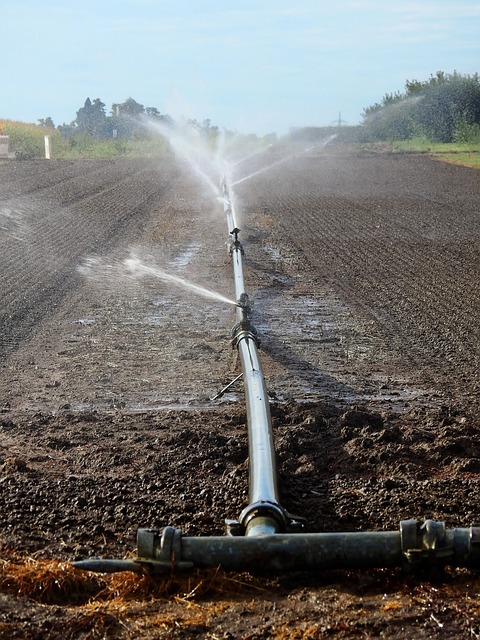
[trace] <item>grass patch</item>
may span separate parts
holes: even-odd
[[[452,152],[454,153],[445,152],[441,154],[433,154],[435,158],[439,159],[439,160],[453,164],[480,169],[480,148],[479,150],[464,152]]]
[[[392,143],[395,150],[407,153],[427,153],[442,161],[480,169],[480,142],[462,143],[436,143],[422,137],[401,141],[395,141]]]
[[[0,133],[9,136],[9,150],[17,159],[24,160],[40,159],[45,158],[45,136],[50,135],[53,140],[53,147],[52,158],[59,159],[134,157],[156,157],[164,155],[168,150],[168,143],[161,135],[153,133],[148,135],[130,139],[97,139],[84,135],[75,135],[69,138],[62,137],[59,131],[44,126],[9,120],[0,120]]]
[[[152,135],[151,137],[145,138],[128,140],[120,139],[96,139],[86,136],[76,136],[69,139],[61,139],[54,148],[53,157],[63,159],[92,158],[137,157],[156,157],[164,155],[168,149],[168,145],[165,139],[159,135]]]

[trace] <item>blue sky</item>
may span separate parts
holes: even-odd
[[[341,116],[349,125],[360,122],[363,109],[382,99],[384,94],[403,90],[406,79],[426,80],[438,70],[468,74],[480,72],[480,2],[476,0],[422,0],[402,2],[379,0],[118,0],[3,0],[1,10],[1,36],[0,117],[32,122],[51,116],[56,125],[71,122],[87,97],[101,99],[110,114],[111,105],[131,97],[146,107],[157,107],[160,112],[202,120],[208,118],[218,126],[247,133],[286,133],[290,127],[330,125]]]

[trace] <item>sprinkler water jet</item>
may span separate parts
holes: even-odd
[[[124,261],[124,264],[133,275],[140,276],[151,276],[173,284],[189,291],[197,295],[234,306],[239,306],[239,303],[224,296],[216,292],[172,274],[155,267],[151,267],[143,263],[137,258],[129,258]]]

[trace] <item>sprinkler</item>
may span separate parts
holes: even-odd
[[[238,240],[238,235],[240,231],[241,230],[235,227],[231,232],[230,230],[230,234],[234,236],[234,244],[237,245],[239,241]]]
[[[252,306],[245,290],[242,264],[244,252],[238,237],[240,231],[235,224],[226,180],[222,182],[225,213],[230,236],[229,246],[234,274],[236,323],[232,330],[232,345],[239,353],[244,381],[249,451],[249,501],[237,520],[226,519],[226,535],[211,537],[183,537],[181,530],[168,526],[161,530],[140,528],[137,533],[137,557],[130,560],[112,560],[92,559],[73,563],[76,568],[101,572],[132,571],[139,573],[161,574],[198,567],[221,567],[226,570],[262,572],[275,572],[392,567],[437,571],[447,565],[480,569],[480,526],[446,529],[444,522],[432,521],[402,520],[397,531],[306,533],[306,520],[289,513],[280,505],[269,402],[258,351],[259,343],[257,332],[252,322]]]

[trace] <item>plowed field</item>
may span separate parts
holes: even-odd
[[[214,188],[183,163],[169,157],[145,160],[6,162],[0,165],[1,380],[0,385],[0,638],[155,638],[480,637],[480,584],[474,572],[454,569],[439,577],[408,576],[388,570],[263,578],[194,573],[188,582],[172,578],[161,596],[153,583],[120,602],[104,595],[121,593],[120,583],[98,582],[81,591],[69,565],[59,565],[47,590],[34,587],[51,559],[66,561],[95,555],[122,557],[134,550],[136,527],[175,525],[188,535],[218,535],[224,532],[224,518],[236,518],[248,501],[248,453],[241,381],[218,400],[211,399],[240,372],[228,339],[235,320],[232,305],[193,293],[190,282],[232,299],[233,287],[223,207]],[[480,519],[480,380],[479,365],[480,265],[480,172],[420,156],[377,153],[335,146],[286,158],[271,151],[235,166],[230,180],[245,258],[247,291],[253,303],[253,321],[261,338],[261,356],[271,401],[283,507],[308,519],[310,531],[392,530],[405,518],[444,520],[448,526],[468,527]],[[138,277],[125,262],[133,256],[160,273]],[[181,288],[164,279],[164,273],[186,280]]]

